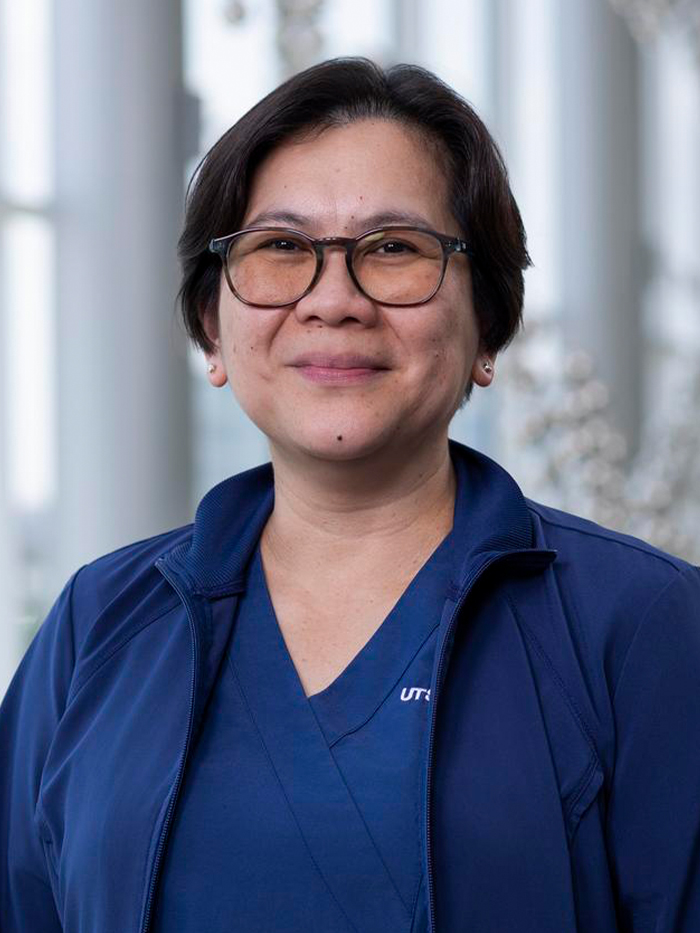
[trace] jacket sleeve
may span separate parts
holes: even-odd
[[[56,727],[64,711],[72,675],[75,656],[72,617],[73,590],[76,573],[59,596],[27,652],[0,707],[0,930],[4,933],[59,933],[62,929],[47,868],[42,842],[34,820],[42,771]]]
[[[696,933],[700,927],[700,570],[690,567],[679,573],[644,613],[626,656],[614,695],[617,741],[615,766],[608,806],[608,840],[611,866],[617,882],[620,929],[628,933]]]

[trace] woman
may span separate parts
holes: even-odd
[[[490,386],[496,356],[519,327],[527,253],[522,226],[496,146],[472,109],[429,73],[405,65],[384,72],[365,60],[338,60],[310,69],[278,88],[231,128],[206,157],[191,191],[182,241],[182,306],[189,332],[205,352],[212,386],[230,385],[244,410],[269,438],[272,464],[227,480],[204,497],[193,525],[124,548],[78,571],[61,594],[16,676],[2,711],[2,930],[14,931],[362,931],[676,933],[700,930],[699,837],[700,800],[698,571],[644,544],[525,500],[514,481],[492,461],[448,440],[448,424],[473,387]]]

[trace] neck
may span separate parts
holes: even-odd
[[[353,564],[376,561],[387,563],[400,556],[421,559],[440,542],[452,527],[456,485],[446,435],[443,443],[414,451],[408,456],[363,460],[341,461],[316,460],[300,464],[272,445],[271,451],[275,477],[275,506],[263,535],[263,552],[288,565],[308,566],[319,561],[341,561]]]

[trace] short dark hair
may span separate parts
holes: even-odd
[[[198,166],[188,190],[184,228],[178,245],[183,277],[178,298],[188,334],[206,352],[214,349],[203,325],[203,317],[217,308],[221,278],[220,258],[207,251],[210,239],[237,231],[246,211],[254,172],[266,155],[283,142],[308,132],[370,118],[395,120],[420,131],[446,159],[451,210],[473,252],[471,263],[474,305],[484,349],[493,354],[509,343],[521,324],[524,287],[523,272],[530,263],[522,220],[508,182],[507,171],[498,147],[479,116],[459,95],[429,71],[414,65],[400,64],[385,70],[364,58],[338,58],[318,64],[291,77],[252,108],[217,141]]]

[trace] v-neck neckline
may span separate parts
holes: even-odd
[[[390,694],[408,668],[438,627],[444,602],[455,570],[454,526],[417,572],[390,611],[370,638],[329,685],[322,690],[307,696],[279,625],[265,577],[260,547],[256,548],[249,569],[248,586],[259,587],[265,606],[265,617],[274,624],[274,640],[287,659],[296,688],[309,704],[330,746],[368,721]]]
[[[327,688],[307,697],[331,746],[347,734],[355,731],[371,719],[392,692],[438,626],[453,571],[453,531],[451,531],[423,564],[373,635]]]

